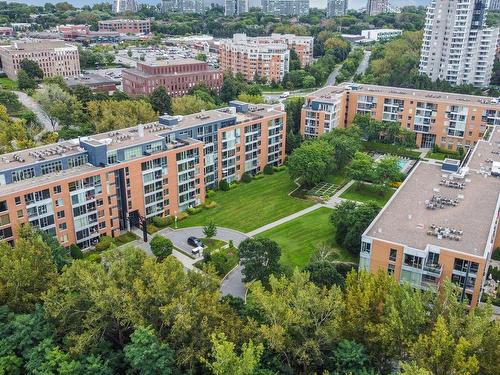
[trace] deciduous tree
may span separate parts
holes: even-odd
[[[259,238],[257,239],[249,238],[240,243],[238,250],[238,255],[241,261],[243,268],[243,273],[245,277],[245,283],[254,280],[259,280],[265,283],[268,282],[270,275],[280,273],[280,268],[279,261],[281,254],[281,249],[277,243],[267,238]]]

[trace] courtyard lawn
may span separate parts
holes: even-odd
[[[455,155],[429,151],[425,156],[426,158],[433,159],[437,160],[444,161],[444,159],[449,158],[456,159],[460,160],[460,157]]]
[[[256,237],[268,238],[277,242],[280,246],[282,251],[281,260],[281,264],[293,267],[304,268],[308,264],[311,254],[320,246],[325,244],[331,247],[336,251],[339,261],[357,262],[357,260],[345,250],[338,247],[334,240],[335,232],[335,228],[330,220],[332,210],[326,207],[322,207],[298,218],[259,234]]]
[[[0,88],[7,90],[17,90],[17,82],[9,79],[10,78],[4,77],[0,77]]]
[[[217,207],[210,209],[205,209],[199,213],[188,217],[178,223],[178,227],[202,226],[212,221],[218,226],[232,228],[246,233],[281,218],[311,206],[315,202],[295,198],[288,195],[296,186],[291,180],[289,175],[285,170],[271,175],[267,175],[262,178],[253,180],[249,183],[240,183],[238,187],[227,192],[219,191],[210,199],[217,203]]]
[[[370,184],[360,183],[355,183],[352,185],[343,193],[339,196],[342,198],[365,203],[372,201],[380,206],[384,206],[390,198],[394,193],[395,189],[391,188],[387,189],[382,195],[376,186]]]

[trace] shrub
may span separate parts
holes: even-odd
[[[216,191],[215,191],[211,189],[209,190],[208,191],[206,195],[209,199],[210,198],[216,195]]]
[[[280,165],[282,166],[277,166],[273,167],[274,171],[277,172],[283,171],[286,170],[287,167],[284,165]]]
[[[230,190],[230,186],[228,182],[224,179],[219,182],[219,189],[223,191],[228,191]]]
[[[246,183],[248,183],[252,181],[252,179],[251,175],[245,172],[241,177],[241,182]]]
[[[230,189],[234,189],[238,187],[238,184],[236,183],[232,183],[229,185]]]
[[[167,238],[159,235],[155,235],[150,242],[151,250],[152,252],[157,258],[160,261],[164,259],[168,256],[172,254],[173,245],[171,241]]]
[[[257,174],[254,176],[255,181],[256,180],[261,179],[265,176],[261,173]]]
[[[155,216],[152,221],[153,221],[154,226],[155,226],[159,228],[164,228],[171,224],[172,220],[170,216],[164,217],[159,216]]]
[[[147,233],[151,235],[155,233],[160,229],[156,227],[156,226],[152,224],[148,224],[147,227]]]
[[[271,164],[267,164],[264,169],[263,172],[264,174],[268,175],[272,175],[274,173],[274,169],[272,165]]]
[[[199,207],[190,207],[186,210],[189,215],[193,215],[197,214],[201,212],[203,208],[202,206],[197,206]]]
[[[81,249],[77,245],[73,244],[72,244],[69,249],[71,257],[74,259],[80,259],[84,258],[84,255]]]
[[[185,212],[180,212],[177,216],[177,220],[180,221],[184,220],[185,219],[189,216],[189,213],[184,211]]]
[[[87,255],[86,255],[84,259],[87,261],[91,262],[100,263],[102,259],[100,254],[96,253],[91,253]]]
[[[97,252],[101,252],[107,250],[111,245],[113,241],[113,240],[111,237],[107,236],[101,236],[98,243],[95,246],[95,248]]]
[[[214,201],[206,201],[204,205],[205,208],[207,209],[211,209],[217,207],[217,203]]]

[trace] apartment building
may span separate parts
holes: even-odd
[[[286,114],[281,107],[233,102],[230,107],[184,116],[161,116],[157,122],[132,127],[6,154],[0,156],[0,237],[11,244],[18,236],[18,223],[29,223],[54,236],[65,246],[76,244],[84,248],[94,245],[101,235],[115,236],[129,229],[130,220],[139,217],[151,218],[160,215],[173,215],[203,202],[206,189],[215,187],[222,178],[228,181],[238,180],[244,172],[254,174],[262,170],[267,164],[278,165],[285,161]]]
[[[42,41],[15,41],[9,46],[0,46],[0,59],[2,63],[3,69],[8,77],[13,80],[17,80],[17,75],[20,69],[20,64],[23,59],[28,59],[37,62],[44,73],[44,77],[62,76],[67,77],[75,76],[80,74],[80,65],[78,47],[59,40],[44,40]]]
[[[199,14],[203,14],[205,12],[206,8],[203,0],[162,0],[162,11],[167,12],[195,13]]]
[[[193,59],[181,59],[179,60],[160,60],[153,62],[138,62],[136,68],[126,69],[122,70],[122,81],[123,89],[127,94],[134,95],[150,95],[157,87],[162,86],[166,88],[170,96],[179,96],[186,95],[191,88],[197,84],[202,83],[206,84],[209,88],[220,92],[223,82],[223,74],[218,70],[210,68],[206,62]]]
[[[428,6],[424,31],[419,70],[422,74],[426,74],[433,81],[444,80],[454,84],[471,84],[477,87],[485,87],[489,85],[492,73],[496,50],[499,28],[486,28],[487,0],[468,1],[438,0],[432,0]]]
[[[484,135],[488,125],[500,125],[500,106],[494,98],[430,91],[361,84],[350,84],[346,83],[336,86],[323,88],[306,96],[306,101],[301,113],[301,134],[307,138],[316,137],[337,128],[344,128],[350,125],[357,114],[367,114],[380,121],[389,121],[398,122],[404,128],[415,132],[417,147],[430,148],[435,145],[452,150],[459,148],[467,149],[474,146]]]
[[[420,289],[437,289],[446,280],[450,280],[461,288],[463,297],[473,305],[477,304],[481,296],[489,260],[494,249],[500,245],[500,237],[498,233],[498,223],[500,211],[500,184],[498,180],[500,169],[500,127],[493,126],[490,140],[480,140],[466,163],[460,168],[460,162],[446,159],[442,167],[424,162],[420,162],[363,234],[359,268],[373,272],[384,270],[396,279]]]
[[[389,0],[368,0],[367,2],[366,11],[368,15],[373,16],[383,13],[389,12],[390,10]]]
[[[500,11],[500,0],[491,0],[489,10],[496,11]]]
[[[249,1],[247,0],[225,0],[225,13],[224,11],[225,16],[237,16],[248,12],[249,6]]]
[[[110,20],[98,21],[98,28],[100,32],[117,32],[125,34],[149,34],[151,31],[151,20],[147,19],[143,20],[135,19],[114,19]]]
[[[326,13],[327,18],[337,17],[346,15],[347,13],[348,4],[348,0],[328,0],[327,2]]]
[[[138,8],[137,2],[134,0],[114,0],[112,5],[112,9],[113,13],[123,13],[127,12],[132,13],[137,12]]]
[[[309,13],[309,0],[261,0],[262,9],[264,13],[277,16],[296,16],[298,17],[310,14]]]

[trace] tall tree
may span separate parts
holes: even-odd
[[[153,92],[150,97],[149,100],[154,110],[157,111],[160,116],[166,114],[172,114],[172,99],[164,86],[158,86]]]
[[[333,151],[332,147],[327,141],[321,140],[305,142],[290,155],[288,160],[289,172],[292,178],[295,179],[300,178],[302,182],[305,186],[312,186],[319,182],[323,181],[332,167],[333,161],[332,155]]]
[[[38,84],[35,79],[29,76],[25,71],[21,69],[18,73],[17,77],[18,83],[18,88],[21,90],[33,90],[37,88]]]
[[[267,283],[271,274],[278,274],[280,271],[280,266],[279,261],[281,254],[281,249],[277,243],[267,238],[259,238],[257,239],[249,238],[240,243],[238,250],[238,255],[241,261],[243,268],[243,273],[245,277],[245,282],[257,280]]]
[[[43,79],[43,70],[42,70],[37,62],[29,59],[24,58],[26,59],[21,60],[20,64],[20,68],[26,72],[28,76],[36,80],[36,79],[40,80]]]

